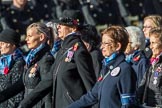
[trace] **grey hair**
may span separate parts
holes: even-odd
[[[126,29],[129,35],[129,39],[132,43],[131,42],[131,47],[136,48],[134,47],[138,47],[139,50],[144,50],[145,46],[145,37],[143,32],[142,29],[138,28],[140,27],[134,26],[130,26],[126,27]]]

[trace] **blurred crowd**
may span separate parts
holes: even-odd
[[[161,9],[162,11],[162,1],[160,0],[108,0],[29,0],[26,2],[22,3],[23,7],[19,7],[13,6],[12,0],[1,0],[0,5],[0,13],[1,23],[0,30],[2,30],[6,26],[10,26],[23,35],[25,26],[30,23],[36,21],[46,22],[59,18],[62,14],[63,10],[68,9],[77,9],[81,10],[84,15],[86,23],[94,25],[100,28],[104,27],[104,25],[116,24],[129,25],[136,25],[141,26],[142,19],[146,16],[152,14],[162,14]],[[5,18],[9,21],[5,22],[10,24],[4,25],[4,21],[3,18]]]

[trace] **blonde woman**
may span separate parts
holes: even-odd
[[[25,90],[24,98],[19,105],[19,107],[17,108],[50,108],[51,106],[51,100],[50,102],[51,97],[48,93],[52,84],[52,73],[49,72],[50,68],[53,63],[54,60],[52,55],[50,52],[50,47],[47,43],[48,38],[50,34],[50,30],[45,24],[41,23],[34,23],[30,25],[29,25],[26,31],[26,42],[29,49],[31,50],[27,56],[25,62],[26,60],[26,63],[25,70],[21,79],[16,83],[8,89],[4,91],[0,92],[0,102],[1,102],[14,95],[24,90]]]
[[[143,28],[144,35],[146,39],[145,41],[146,45],[145,50],[144,49],[147,58],[150,58],[152,54],[152,52],[149,46],[150,44],[149,37],[149,33],[151,29],[157,27],[161,27],[162,25],[162,17],[159,15],[148,15],[150,16],[146,16],[144,19]]]

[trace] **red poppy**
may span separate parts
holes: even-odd
[[[101,76],[100,76],[97,81],[102,81],[103,77]]]
[[[4,73],[6,76],[9,72],[9,69],[10,68],[6,67],[4,69]]]
[[[73,24],[76,25],[78,24],[78,21],[77,20],[73,20]]]
[[[140,57],[140,55],[132,59],[136,62],[137,61],[139,61]]]
[[[78,48],[78,43],[76,43],[73,47],[73,51],[76,51]]]

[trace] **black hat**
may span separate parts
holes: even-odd
[[[59,24],[63,24],[69,26],[83,26],[84,21],[84,17],[81,11],[79,10],[64,10],[63,13],[62,17],[60,17],[58,22]]]
[[[12,29],[7,29],[3,30],[0,34],[0,41],[14,44],[15,45],[18,47],[20,42],[20,36],[17,32]]]

